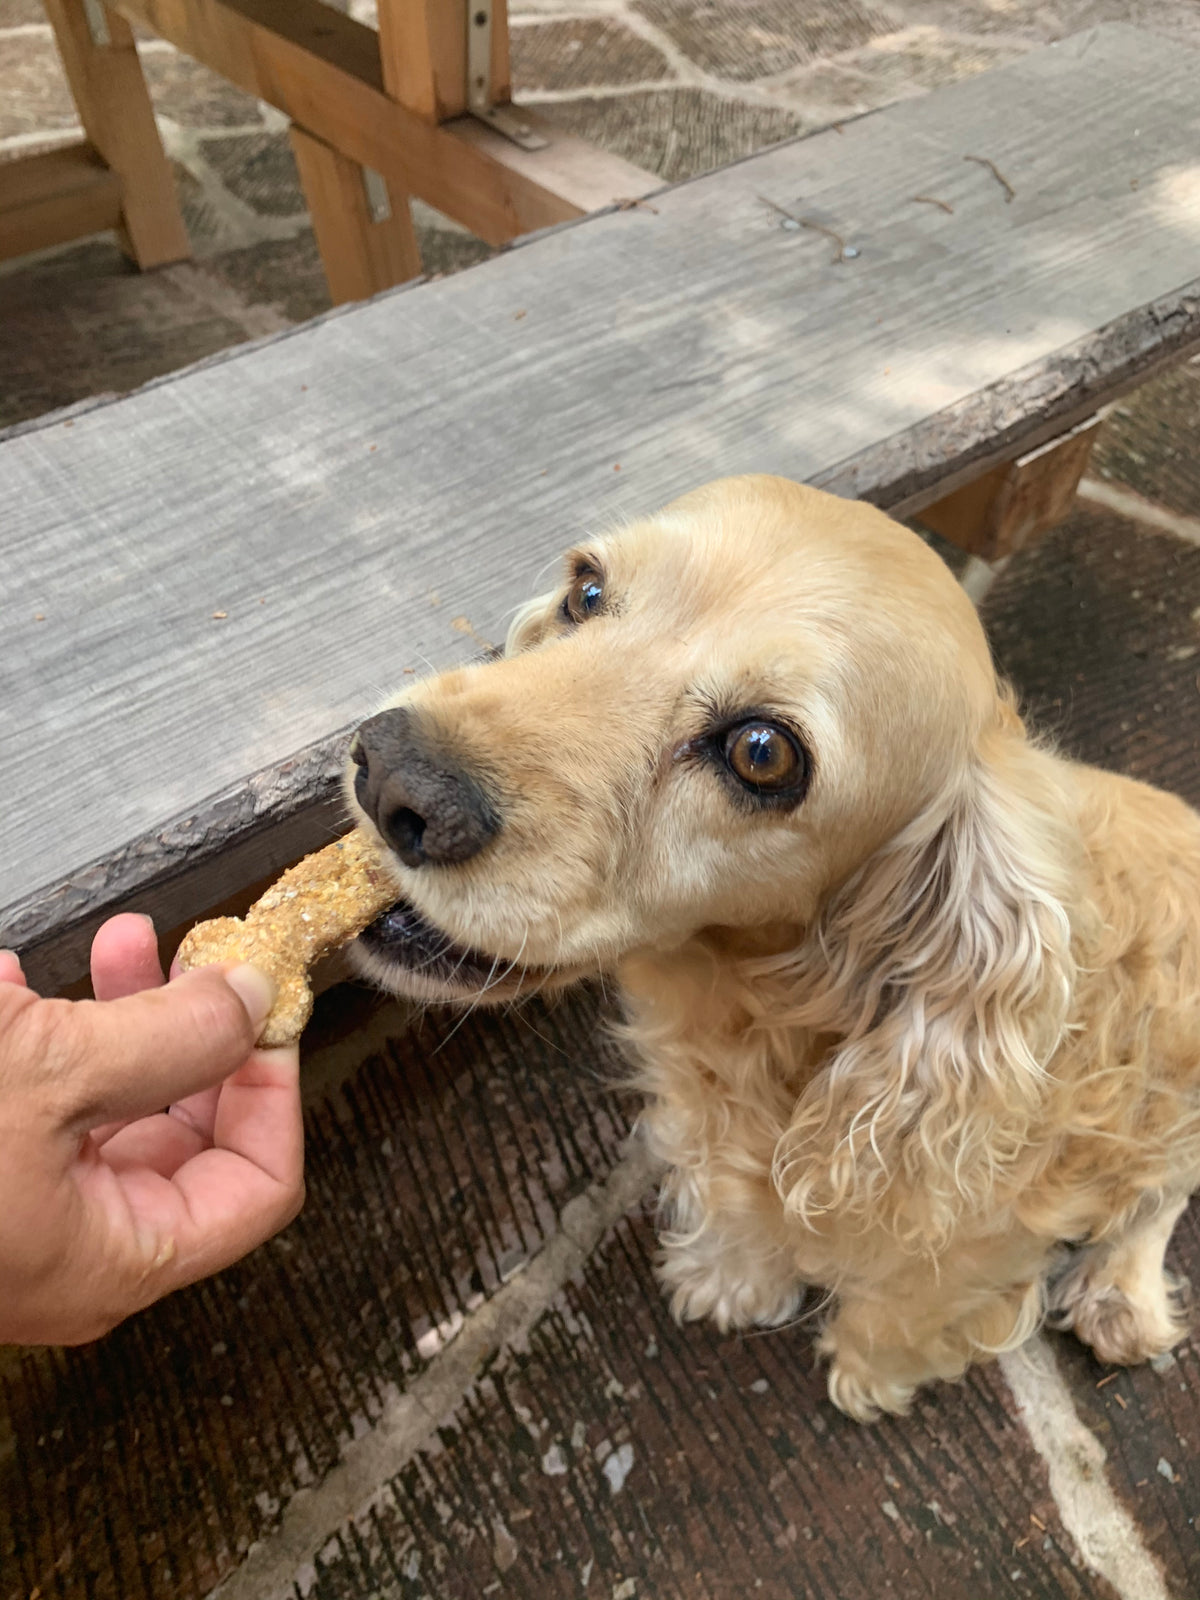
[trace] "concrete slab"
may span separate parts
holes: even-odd
[[[930,1595],[949,1600],[1035,1595],[1110,1600],[1113,1590],[1084,1571],[1059,1519],[1045,1469],[1018,1422],[1003,1379],[995,1368],[919,1403],[912,1418],[866,1432],[829,1409],[806,1329],[726,1340],[704,1327],[675,1327],[652,1280],[653,1234],[647,1217],[635,1215],[620,1224],[596,1252],[584,1277],[556,1299],[524,1348],[497,1365],[439,1430],[438,1442],[392,1483],[365,1517],[323,1549],[309,1580],[312,1600],[427,1595],[464,1600],[492,1594],[551,1600],[628,1595],[654,1600],[818,1600]]]
[[[546,115],[559,125],[674,182],[723,165],[806,129],[802,118],[792,110],[739,103],[696,88],[671,88],[573,99],[544,106]]]
[[[685,56],[712,76],[742,83],[779,74],[799,63],[835,55],[861,45],[876,34],[891,31],[889,19],[882,10],[864,0],[835,0],[816,6],[809,0],[745,0],[735,8],[708,0],[635,0],[634,9],[664,32]]]
[[[612,1168],[628,1129],[631,1106],[605,1086],[613,1065],[596,1030],[596,1001],[584,995],[562,1008],[465,1022],[443,1014],[412,1032],[396,1007],[380,1018],[376,1006],[340,991],[324,1004],[326,1039],[353,1019],[375,1043],[364,1061],[361,1042],[350,1047],[354,1071],[342,1082],[345,1054],[331,1062],[319,1026],[308,1045],[306,1069],[320,1088],[307,1120],[309,1198],[299,1223],[233,1271],[175,1297],[84,1351],[24,1354],[5,1368],[0,1463],[0,1596],[76,1597],[199,1596],[228,1574],[300,1489],[325,1477],[349,1443],[371,1430],[398,1387],[414,1381],[475,1312],[542,1249],[570,1201]]]
[[[511,64],[514,80],[527,95],[633,82],[651,82],[669,77],[672,71],[663,53],[616,19],[574,17],[513,27],[510,37]]]
[[[201,151],[227,190],[260,215],[288,217],[304,214],[306,206],[290,144],[286,131],[250,135],[204,138]]]
[[[197,361],[250,336],[240,315],[247,308],[239,303],[235,315],[205,299],[193,267],[139,275],[108,238],[100,237],[0,277],[5,337],[0,343],[0,426],[101,392],[129,390],[186,361]]]
[[[0,81],[4,91],[0,98],[0,140],[76,130],[79,122],[50,32],[47,27],[32,31],[6,35],[0,32]]]
[[[40,0],[0,0],[0,29],[22,26],[39,26],[45,24],[45,12]]]
[[[158,114],[184,126],[199,128],[228,127],[248,127],[262,124],[264,119],[261,103],[210,71],[202,65],[155,40],[140,47],[140,59],[149,90]]]
[[[1103,478],[1123,483],[1136,491],[1187,516],[1200,517],[1200,360],[1193,360],[1179,366],[1124,399],[1113,409],[1093,458],[1093,470]]]
[[[1192,804],[1200,804],[1200,548],[1110,515],[1081,512],[1012,564],[987,597],[983,611],[1000,669],[1016,682],[1037,723],[1055,735],[1064,749],[1083,759],[1174,789]]]

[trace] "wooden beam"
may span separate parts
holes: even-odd
[[[119,226],[122,213],[121,184],[88,141],[78,141],[48,152],[0,163],[0,259],[9,259]]]
[[[921,511],[919,521],[983,560],[993,561],[1010,556],[1062,520],[1071,507],[1103,416],[1098,413],[1057,438],[1010,462],[999,465]]]
[[[130,255],[144,269],[188,258],[190,249],[170,167],[159,136],[131,29],[125,20],[97,5],[96,9],[107,37],[94,39],[82,0],[44,0],[46,13],[53,27],[63,65],[80,118],[92,144],[121,182],[121,238]]]
[[[490,243],[499,245],[521,234],[575,218],[599,206],[648,193],[660,183],[654,176],[529,118],[551,140],[544,151],[524,151],[469,117],[437,126],[397,102],[385,91],[377,34],[316,0],[117,0],[121,14],[148,27],[247,92],[272,103],[310,133],[408,193],[418,195]]]
[[[388,208],[386,216],[374,216],[364,168],[296,125],[290,129],[292,146],[334,304],[369,298],[372,294],[422,275],[421,257],[406,193],[380,180]]]

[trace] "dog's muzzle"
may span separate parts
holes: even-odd
[[[477,780],[439,749],[412,711],[402,707],[381,712],[360,725],[349,753],[357,768],[354,782],[356,799],[388,845],[405,865],[413,868],[461,863],[477,855],[500,829],[500,817]]]

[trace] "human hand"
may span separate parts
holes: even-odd
[[[0,951],[0,1342],[71,1344],[99,1337],[137,1309],[236,1260],[291,1221],[303,1202],[303,1139],[296,1049],[254,1050],[254,1040],[275,996],[270,981],[248,965],[202,968],[165,984],[149,919],[122,914],[100,928],[92,947],[93,1002],[41,999],[28,988],[16,956]]]

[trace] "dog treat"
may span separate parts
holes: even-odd
[[[309,856],[287,871],[250,909],[245,918],[224,917],[196,924],[186,935],[178,951],[178,964],[184,970],[226,961],[248,961],[272,977],[278,985],[278,998],[257,1040],[260,1046],[271,1047],[295,1044],[310,1017],[314,1001],[307,971],[318,959],[350,941],[399,897],[396,887],[386,877],[375,842],[359,828],[342,839]]]

